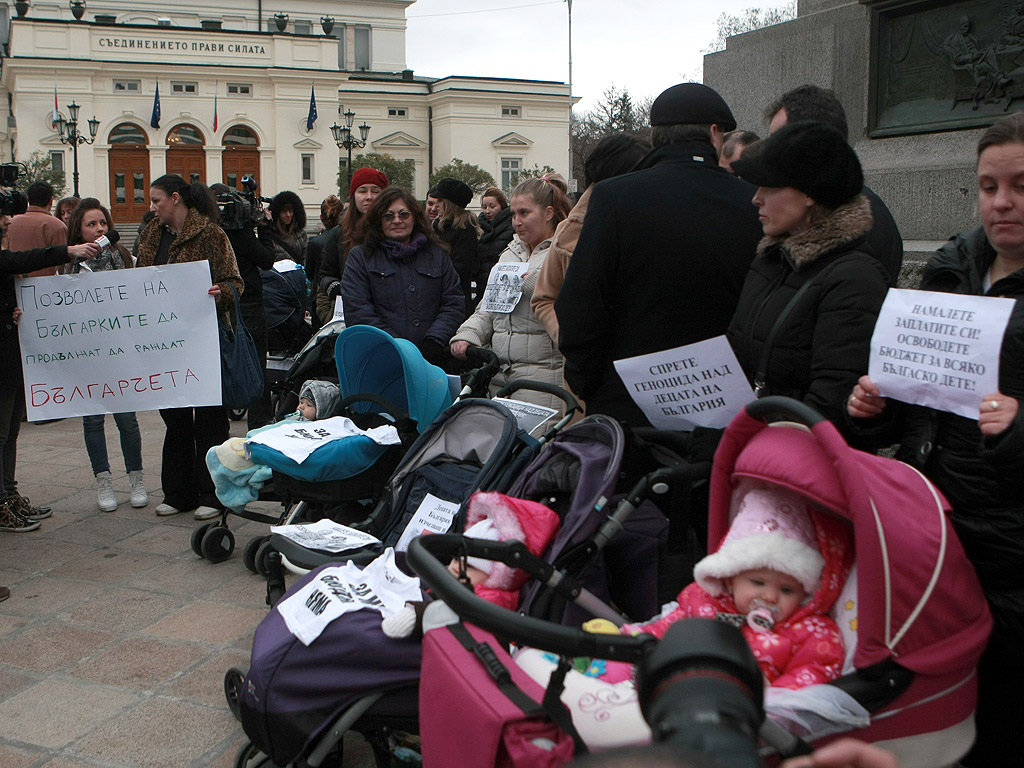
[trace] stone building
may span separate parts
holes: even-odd
[[[730,104],[741,127],[767,134],[763,110],[782,93],[805,82],[834,89],[844,106],[850,125],[850,140],[862,162],[868,184],[884,199],[896,218],[909,252],[926,252],[951,235],[977,226],[975,164],[975,146],[982,130],[1008,112],[1024,108],[1024,66],[1015,62],[1024,50],[1024,3],[1017,0],[966,0],[962,2],[846,0],[799,0],[796,20],[728,38],[726,50],[704,57],[704,82],[718,90]]]
[[[569,89],[564,83],[490,78],[421,76],[406,68],[406,10],[415,0],[308,0],[272,3],[261,0],[222,0],[213,7],[191,0],[21,0],[0,6],[0,36],[5,36],[0,74],[0,160],[26,160],[33,151],[43,150],[67,173],[69,190],[75,154],[63,143],[53,123],[54,99],[65,119],[71,102],[79,104],[79,130],[88,137],[88,119],[99,120],[95,141],[78,147],[81,193],[111,201],[115,221],[138,221],[148,207],[149,182],[165,172],[234,186],[245,173],[256,175],[263,195],[290,188],[299,194],[315,222],[321,199],[338,191],[336,181],[348,158],[336,143],[329,126],[343,123],[342,112],[355,112],[354,135],[363,122],[370,127],[367,146],[352,152],[383,152],[415,163],[414,193],[424,198],[431,171],[456,157],[485,169],[507,187],[520,170],[548,165],[564,172],[568,155]],[[311,92],[315,92],[318,120],[307,130]],[[160,120],[151,120],[159,87]]]

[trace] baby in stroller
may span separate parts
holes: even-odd
[[[698,562],[694,569],[695,581],[679,594],[677,604],[661,617],[647,623],[624,625],[623,634],[646,633],[662,638],[672,623],[687,617],[715,618],[739,627],[757,659],[767,686],[795,689],[831,681],[840,676],[844,659],[844,644],[838,625],[828,614],[841,591],[853,561],[850,526],[819,509],[800,494],[758,479],[741,478],[733,494],[734,519],[719,549]],[[612,683],[624,678],[624,664],[610,663],[605,679]]]
[[[260,488],[272,477],[271,467],[253,462],[246,449],[246,441],[254,434],[280,426],[283,422],[311,421],[332,416],[341,397],[338,385],[328,381],[308,380],[300,390],[298,410],[276,423],[250,431],[246,438],[234,437],[208,451],[206,461],[215,486],[218,499],[230,509],[243,509],[247,503],[258,500]]]

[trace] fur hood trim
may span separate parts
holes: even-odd
[[[293,220],[294,229],[298,231],[304,230],[307,222],[307,218],[303,202],[296,193],[286,190],[280,192],[272,198],[270,205],[270,211],[275,222],[281,211],[286,205],[291,205],[294,217]]]
[[[870,202],[865,195],[861,194],[849,202],[836,208],[829,216],[812,224],[796,234],[786,237],[765,236],[759,243],[758,254],[762,254],[777,244],[788,256],[796,270],[800,270],[814,262],[822,256],[845,246],[863,237],[872,229],[873,223]]]

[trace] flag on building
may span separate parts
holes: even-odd
[[[219,87],[219,81],[216,86],[214,103],[213,124],[213,129],[215,133],[218,129],[219,124],[218,121],[217,102]]]
[[[150,123],[151,127],[158,129],[160,126],[161,111],[159,89],[159,85],[157,81],[155,92],[153,107]]]
[[[52,116],[51,123],[51,129],[56,129],[57,125],[57,120],[59,116],[59,112],[57,91],[56,82],[54,85],[54,103]]]
[[[311,95],[306,124],[306,131],[312,131],[316,120],[318,116],[317,111],[315,97],[315,86],[311,86]]]

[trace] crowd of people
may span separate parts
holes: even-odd
[[[979,673],[978,738],[964,766],[997,765],[1010,747],[1014,724],[1024,719],[1016,685],[1024,681],[1024,663],[1015,648],[1024,637],[1024,489],[1016,470],[1024,456],[1024,369],[1024,305],[1015,304],[1001,348],[998,391],[979,397],[975,418],[887,399],[867,375],[872,329],[888,290],[899,279],[904,248],[894,219],[879,196],[867,188],[842,107],[832,92],[810,85],[791,90],[768,107],[766,139],[738,127],[728,104],[710,87],[688,82],[665,90],[651,105],[651,137],[606,136],[586,158],[586,190],[573,205],[565,180],[555,174],[524,180],[508,194],[495,187],[481,192],[479,217],[468,211],[476,192],[461,180],[442,179],[422,203],[373,167],[354,171],[346,199],[331,195],[321,205],[322,234],[308,239],[304,206],[293,191],[275,195],[263,226],[226,231],[217,226],[217,202],[205,186],[165,174],[150,185],[153,218],[139,232],[136,261],[124,248],[94,242],[115,227],[108,210],[95,198],[61,200],[52,215],[52,188],[39,182],[28,189],[29,210],[8,223],[0,269],[0,338],[12,362],[0,375],[0,451],[4,459],[0,529],[32,531],[52,510],[30,504],[15,482],[16,442],[24,409],[12,276],[50,274],[70,263],[69,271],[131,268],[206,260],[214,277],[209,292],[222,313],[231,307],[231,285],[263,357],[267,350],[261,274],[283,259],[304,265],[311,289],[302,304],[315,328],[342,313],[347,325],[368,324],[413,342],[427,360],[453,374],[461,371],[469,345],[491,348],[501,363],[491,391],[522,378],[569,386],[590,413],[604,414],[636,427],[651,424],[618,375],[615,362],[725,335],[756,395],[784,395],[805,402],[831,421],[851,444],[869,451],[898,444],[900,458],[920,468],[951,501],[953,525],[976,569],[996,622]],[[956,236],[927,262],[921,289],[977,296],[1024,296],[1024,113],[1006,117],[984,132],[976,155],[981,226]],[[158,516],[192,512],[200,521],[221,513],[204,455],[228,438],[228,416],[220,406],[161,409],[165,425]],[[83,417],[83,431],[102,511],[117,509],[101,416]],[[148,505],[136,414],[114,413],[135,507]],[[272,421],[267,397],[249,407],[250,429]],[[816,585],[784,572],[790,594],[812,594]],[[731,571],[717,595],[740,604]],[[548,395],[524,394],[521,398],[560,408]]]

